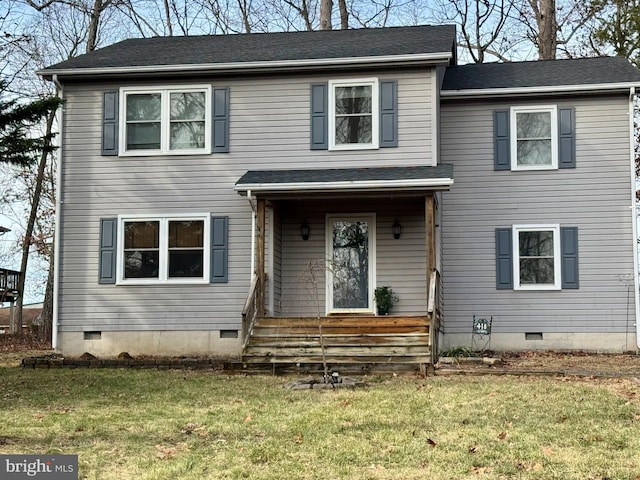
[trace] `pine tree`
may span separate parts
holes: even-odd
[[[0,79],[0,162],[6,162],[14,164],[27,164],[35,162],[41,153],[47,153],[53,150],[50,137],[37,135],[37,127],[47,116],[50,112],[55,111],[62,101],[58,98],[51,96],[45,97],[29,102],[21,102],[17,99],[5,99],[7,91],[7,83]]]

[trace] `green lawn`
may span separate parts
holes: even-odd
[[[369,388],[351,391],[293,391],[282,388],[291,378],[264,376],[232,376],[210,372],[138,370],[26,370],[4,366],[0,370],[0,453],[63,453],[79,455],[80,478],[93,479],[434,479],[640,479],[640,386],[628,380],[587,381],[529,377],[432,377],[425,379],[412,376],[367,377]]]

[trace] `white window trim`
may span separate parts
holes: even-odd
[[[329,90],[328,99],[328,104],[329,117],[328,121],[329,137],[329,150],[356,150],[379,149],[379,125],[380,121],[379,102],[379,79],[375,78],[363,78],[343,80],[330,80],[328,83]],[[372,142],[365,144],[340,144],[336,145],[335,130],[336,125],[335,118],[335,89],[338,87],[351,87],[354,86],[372,86]]]
[[[206,284],[210,283],[211,217],[210,213],[191,213],[182,215],[173,214],[123,215],[118,215],[117,262],[116,267],[117,285],[146,285],[169,284]],[[168,221],[187,221],[189,220],[204,220],[203,257],[203,278],[168,278]],[[137,278],[129,279],[124,278],[124,223],[131,221],[159,221],[159,277],[152,279]]]
[[[532,106],[515,106],[510,108],[510,129],[511,133],[510,143],[511,171],[551,170],[558,169],[558,126],[557,105],[534,105]],[[517,156],[517,113],[540,113],[551,113],[551,165],[518,165]]]
[[[533,225],[512,225],[512,232],[513,258],[513,268],[514,290],[561,290],[561,270],[562,266],[560,234],[560,224],[535,224]],[[519,248],[519,231],[552,231],[554,236],[553,240],[554,248],[554,284],[532,284],[520,285],[520,272],[519,263],[520,259]]]
[[[326,303],[325,307],[327,314],[344,313],[361,313],[374,314],[374,290],[376,283],[376,239],[377,235],[376,220],[376,212],[370,213],[325,214],[325,248],[329,264],[326,273]],[[332,222],[335,220],[349,220],[353,221],[364,220],[369,222],[369,282],[368,286],[369,294],[368,302],[370,308],[348,309],[337,309],[333,308],[333,287],[331,265],[330,263],[333,257],[333,235]]]
[[[180,85],[182,86],[134,87],[124,87],[120,89],[119,96],[119,156],[180,155],[211,154],[212,126],[212,97],[210,85]],[[190,149],[170,150],[169,146],[170,136],[170,93],[190,93],[193,92],[205,92],[205,144],[203,149]],[[128,94],[151,94],[156,93],[161,93],[161,148],[150,150],[126,150],[126,130],[127,126],[126,115],[126,98]]]

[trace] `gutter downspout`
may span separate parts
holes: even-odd
[[[254,203],[251,194],[251,190],[247,190],[247,198],[249,202],[252,211],[251,234],[251,256],[250,281],[253,281],[253,277],[255,273],[255,238],[257,215],[257,207]]]
[[[54,274],[53,297],[52,339],[52,349],[57,352],[58,346],[59,304],[59,274],[61,262],[60,248],[62,205],[62,179],[63,149],[63,137],[62,133],[64,104],[59,106],[58,115],[58,162],[56,178],[57,188],[57,192],[55,206],[55,221],[54,244]],[[52,80],[56,88],[58,97],[64,100],[64,88],[54,73]]]
[[[640,274],[638,264],[638,227],[637,223],[638,219],[637,215],[636,186],[635,146],[634,117],[635,112],[634,105],[634,100],[636,92],[635,87],[630,87],[629,98],[629,122],[630,144],[631,191],[632,195],[632,203],[631,207],[632,215],[633,246],[634,274],[634,295],[633,295],[635,311],[636,345],[640,350],[640,326],[639,322],[640,316],[640,305],[638,301],[638,296],[640,289]]]

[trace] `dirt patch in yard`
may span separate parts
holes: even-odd
[[[508,352],[490,356],[500,360],[495,363],[485,362],[462,358],[450,364],[440,364],[436,366],[436,373],[452,373],[459,372],[516,374],[520,373],[595,376],[609,376],[640,377],[640,354],[597,354],[581,352],[523,351],[525,352]]]

